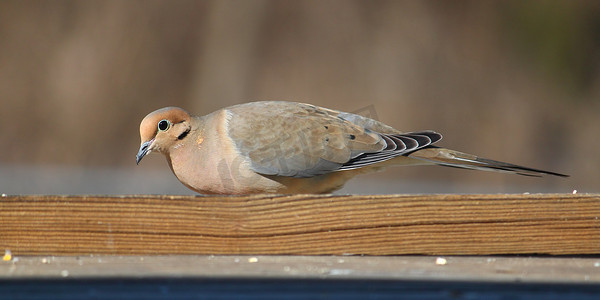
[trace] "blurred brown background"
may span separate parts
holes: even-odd
[[[404,131],[433,129],[445,135],[441,145],[490,158],[570,174],[572,178],[536,178],[434,167],[396,168],[355,180],[343,193],[520,192],[599,192],[600,106],[600,1],[230,1],[143,1],[0,1],[0,177],[0,193],[190,193],[171,174],[163,157],[153,154],[136,167],[134,158],[139,146],[138,124],[147,113],[163,106],[180,106],[195,114],[207,114],[218,108],[254,100],[294,100],[347,111],[374,108],[380,120]]]

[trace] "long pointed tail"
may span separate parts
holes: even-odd
[[[439,165],[460,168],[513,173],[526,176],[532,176],[539,177],[545,174],[563,177],[569,177],[569,175],[521,166],[517,165],[488,159],[478,157],[474,155],[444,148],[440,148],[435,146],[429,146],[429,147],[418,150],[409,154],[408,157]]]

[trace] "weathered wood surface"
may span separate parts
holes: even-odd
[[[445,264],[436,263],[437,258],[432,256],[231,256],[171,255],[166,256],[23,256],[9,262],[0,262],[0,299],[141,299],[145,300],[212,299],[341,299],[345,300],[380,299],[516,299],[539,300],[556,299],[597,300],[600,296],[600,260],[592,258],[544,257],[484,257],[446,256]]]
[[[511,254],[533,253],[562,255],[583,254],[600,254],[600,195],[544,194],[525,195],[399,195],[365,196],[304,195],[282,196],[262,195],[241,197],[145,196],[7,196],[0,198],[0,249],[10,249],[14,255],[161,254],[293,254],[308,255],[341,254],[390,255],[405,254],[462,255]]]
[[[0,279],[71,278],[128,278],[132,279],[153,278],[221,278],[331,279],[392,280],[411,280],[481,282],[563,283],[600,283],[600,258],[485,256],[448,256],[442,257],[428,256],[247,256],[227,255],[223,256],[203,255],[133,256],[30,256],[14,257],[13,261],[0,263]]]

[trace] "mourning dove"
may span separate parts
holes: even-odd
[[[158,152],[164,154],[172,171],[183,184],[194,191],[204,194],[301,193],[326,193],[339,189],[350,179],[356,175],[374,171],[388,166],[430,164],[463,168],[506,172],[532,176],[544,174],[563,176],[567,175],[481,158],[476,156],[432,145],[442,139],[442,135],[433,131],[421,131],[404,133],[378,121],[362,116],[307,104],[281,101],[261,101],[231,106],[200,117],[191,115],[181,108],[173,107],[162,108],[151,113],[143,119],[140,126],[141,146],[136,158],[138,164],[144,156],[151,152]]]

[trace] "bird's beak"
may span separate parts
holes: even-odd
[[[136,164],[140,164],[139,163],[145,155],[151,152],[149,148],[154,139],[151,140],[143,143],[142,143],[138,152],[136,156]]]

